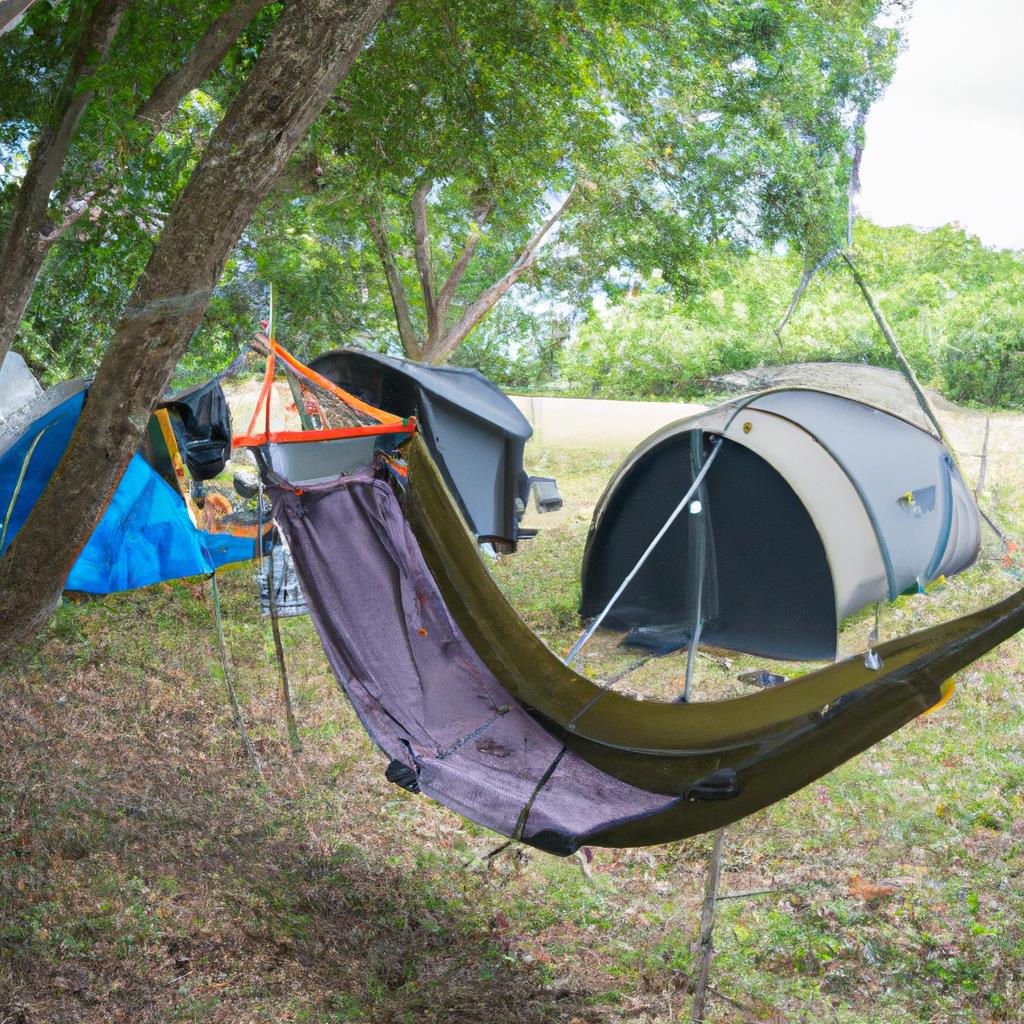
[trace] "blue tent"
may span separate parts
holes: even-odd
[[[104,514],[75,563],[66,582],[66,589],[100,594],[137,588],[161,581],[209,573],[226,564],[252,559],[256,555],[254,540],[223,534],[214,534],[196,528],[183,498],[140,454],[134,454]],[[16,413],[0,430],[0,555],[14,539],[59,463],[81,413],[88,389],[85,381],[73,381],[55,388]]]

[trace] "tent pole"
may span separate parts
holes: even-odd
[[[633,568],[620,585],[601,612],[594,619],[574,645],[564,660],[564,664],[571,666],[583,647],[600,625],[623,592],[639,571],[662,538],[685,508],[699,487],[720,450],[724,439],[718,437],[711,452],[690,488],[677,505],[665,523],[650,543]]]
[[[691,521],[691,537],[693,544],[691,577],[693,616],[693,627],[688,645],[684,689],[682,702],[689,702],[695,659],[703,626],[703,596],[706,568],[707,538],[707,518],[703,504],[698,501],[690,505]],[[691,433],[691,468],[699,474],[703,452],[703,431],[699,430]],[[692,533],[696,529],[696,536]],[[695,505],[701,506],[695,509]]]
[[[846,250],[839,254],[849,268],[853,277],[893,356],[908,382],[921,408],[950,453],[963,480],[967,479],[960,464],[953,446],[945,432],[931,403],[919,382],[913,369],[904,354],[887,320],[855,263],[852,254]]]

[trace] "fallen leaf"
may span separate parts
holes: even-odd
[[[850,876],[848,891],[851,897],[862,899],[866,902],[871,902],[890,897],[896,892],[894,887],[874,883],[854,873]]]

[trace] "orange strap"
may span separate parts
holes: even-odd
[[[269,434],[270,424],[270,398],[275,369],[275,355],[272,347],[266,362],[263,384],[259,393],[252,417],[245,435],[252,438],[261,409],[265,410],[265,432]]]
[[[232,447],[257,447],[265,443],[286,443],[329,440],[342,438],[394,434],[412,434],[417,430],[415,418],[393,424],[383,424],[344,428],[301,431],[281,431],[235,437],[232,442]]]
[[[270,339],[271,354],[276,353],[294,370],[304,376],[309,380],[333,394],[345,403],[351,407],[376,418],[380,423],[402,423],[403,418],[375,407],[359,399],[355,396],[345,391],[329,380],[303,364],[279,345],[275,340]]]
[[[348,393],[326,378],[307,367],[288,352],[273,339],[269,339],[269,349],[263,383],[246,434],[232,439],[232,447],[257,447],[267,442],[280,443],[337,439],[338,438],[416,432],[415,418],[404,418],[377,408]],[[270,431],[271,400],[277,355],[294,371],[335,396],[346,405],[377,419],[379,423],[366,426],[305,431]],[[262,411],[264,421],[262,434],[255,431]]]

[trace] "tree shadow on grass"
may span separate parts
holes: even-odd
[[[169,665],[149,673],[145,689],[133,673],[105,661],[101,671],[90,663],[56,677],[27,666],[20,678],[0,678],[4,731],[0,742],[0,1019],[10,1024],[177,1021],[454,1022],[504,1024],[597,1019],[587,1005],[608,983],[565,961],[529,962],[535,947],[492,876],[464,868],[458,851],[424,852],[422,836],[397,847],[409,826],[382,809],[393,789],[380,781],[378,761],[356,759],[342,777],[320,770],[338,756],[335,748],[311,752],[301,771],[292,767],[284,744],[261,749],[275,792],[270,798],[242,762],[221,708],[216,679],[191,689],[180,684]],[[326,782],[330,776],[346,786],[343,802]],[[425,805],[398,813],[438,814]]]

